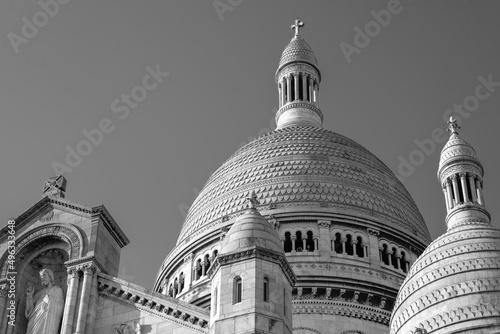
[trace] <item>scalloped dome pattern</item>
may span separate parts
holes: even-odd
[[[280,69],[286,64],[293,62],[305,62],[310,64],[318,68],[318,63],[314,53],[309,45],[305,41],[301,36],[299,36],[291,39],[291,40],[284,50],[281,57],[278,68]]]
[[[391,334],[412,332],[417,327],[425,329],[428,333],[436,331],[453,332],[453,324],[462,328],[475,326],[500,325],[500,231],[487,223],[472,220],[456,226],[431,243],[411,268],[399,291],[394,307],[391,322]]]
[[[418,236],[427,242],[431,240],[427,228],[413,200],[404,187],[390,170],[370,152],[356,142],[336,133],[321,128],[306,126],[291,126],[276,130],[258,138],[238,150],[210,177],[205,186],[194,202],[189,211],[178,239],[177,244],[187,237],[191,237],[208,226],[222,224],[222,217],[235,215],[246,209],[246,199],[254,189],[257,194],[261,209],[271,204],[283,205],[343,207],[381,218],[390,226]]]

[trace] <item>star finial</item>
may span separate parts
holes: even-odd
[[[292,30],[295,30],[295,34],[294,37],[298,37],[299,36],[300,28],[304,26],[305,25],[298,17],[294,22],[294,23],[291,27]]]
[[[251,194],[251,197],[248,197],[247,200],[249,202],[248,207],[251,209],[256,209],[256,207],[259,203],[260,204],[257,198],[255,191],[253,190]]]
[[[459,127],[457,120],[452,117],[450,117],[449,121],[446,123],[448,123],[448,127],[447,131],[450,132],[450,135],[457,134],[458,134],[458,131],[456,130],[460,129],[460,125]]]

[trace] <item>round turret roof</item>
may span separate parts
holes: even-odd
[[[280,253],[283,253],[281,242],[277,233],[273,226],[255,209],[249,209],[242,215],[238,217],[224,238],[221,247],[220,254],[226,254],[247,249],[256,246]]]
[[[470,219],[454,226],[428,246],[426,250],[412,266],[399,291],[392,315],[390,333],[395,334],[417,333],[416,329],[421,329],[420,333],[455,333],[459,329],[471,329],[470,333],[482,333],[484,329],[496,324],[500,326],[500,230],[493,228],[491,224],[480,220]]]
[[[290,211],[316,207],[321,210],[346,209],[355,216],[357,212],[382,222],[388,227],[415,236],[426,243],[430,241],[430,235],[422,217],[410,195],[391,170],[374,155],[356,142],[337,133],[313,126],[291,126],[278,129],[260,137],[241,148],[226,161],[210,178],[190,208],[178,239],[178,244],[186,238],[196,238],[209,228],[226,225],[225,221],[242,213],[246,208],[246,199],[254,189],[257,194],[261,211],[270,207],[285,208]]]
[[[450,162],[460,159],[465,159],[474,161],[479,163],[475,149],[468,143],[463,139],[459,137],[457,133],[453,133],[443,148],[441,152],[439,167],[438,172],[446,165]]]
[[[281,57],[279,64],[278,71],[286,65],[291,63],[300,62],[304,62],[309,64],[315,67],[319,72],[317,60],[313,51],[304,39],[300,35],[292,38],[291,40],[284,50]]]

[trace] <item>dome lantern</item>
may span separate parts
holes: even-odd
[[[294,32],[294,36],[284,50],[281,57],[278,69],[276,73],[276,82],[278,86],[279,96],[279,109],[276,115],[276,120],[277,128],[293,125],[304,125],[322,127],[323,116],[319,108],[319,85],[321,77],[316,58],[311,48],[305,41],[300,34],[300,29],[306,25],[297,18],[291,28]]]
[[[459,137],[458,130],[460,127],[455,119],[451,117],[448,123],[449,127],[450,137],[443,149],[441,153],[440,162],[438,172],[438,178],[442,184],[447,210],[447,216],[446,221],[449,230],[459,223],[471,218],[482,221],[486,223],[490,223],[490,215],[486,209],[483,194],[483,182],[484,170],[473,147],[469,144]]]

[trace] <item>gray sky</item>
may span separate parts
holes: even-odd
[[[387,1],[279,1],[221,0],[223,13],[218,14],[212,1],[75,1],[48,8],[52,16],[37,13],[42,9],[37,2],[8,0],[0,3],[0,156],[2,160],[0,179],[0,211],[3,224],[24,211],[41,198],[43,181],[54,174],[53,161],[66,165],[67,146],[75,150],[85,136],[81,131],[98,128],[100,123],[110,131],[73,170],[64,174],[68,180],[67,199],[93,206],[104,203],[132,242],[123,250],[120,277],[151,288],[161,262],[174,245],[184,219],[183,213],[211,174],[243,143],[269,129],[279,100],[274,76],[281,53],[293,34],[289,27],[298,15],[305,23],[302,34],[317,56],[322,74],[320,101],[326,128],[350,137],[369,149],[399,175],[400,157],[419,163],[404,182],[419,207],[434,238],[444,232],[445,205],[443,195],[436,177],[439,155],[443,143],[437,143],[432,154],[416,153],[415,140],[431,141],[433,129],[445,127],[445,112],[456,104],[469,103],[469,113],[460,133],[476,150],[485,168],[485,199],[494,223],[498,228],[498,198],[493,191],[500,188],[500,178],[493,176],[500,166],[495,132],[499,122],[500,84],[478,88],[481,79],[500,83],[499,1],[402,1],[398,3]],[[394,12],[385,27],[370,22],[376,20],[371,13],[388,9]],[[355,40],[355,27],[364,31],[368,22],[370,41]],[[123,95],[133,93],[141,102],[129,108],[121,100]],[[356,48],[348,61],[340,46],[342,42]],[[169,73],[159,75],[157,83],[151,77],[143,84],[143,78],[154,70]],[[35,32],[28,27],[35,21],[40,27]],[[475,98],[477,87],[482,100]]]

